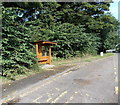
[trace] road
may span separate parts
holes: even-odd
[[[89,63],[84,66],[80,67],[74,68],[70,70],[60,73],[44,80],[38,82],[20,91],[18,95],[18,92],[17,95],[12,98],[14,102],[21,103],[118,103],[118,97],[117,93],[118,85],[118,55],[116,54],[117,55],[106,58],[94,61]]]

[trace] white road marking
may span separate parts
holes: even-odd
[[[51,97],[52,95],[53,94],[47,93],[48,97]]]
[[[60,89],[58,88],[54,88],[58,91],[60,91]]]
[[[75,92],[76,95],[78,92]]]
[[[66,94],[67,94],[67,91],[65,91],[61,93],[56,99],[51,102],[52,103],[53,103],[57,102],[60,98]]]
[[[116,86],[115,89],[115,94],[118,95],[118,86]]]
[[[52,100],[51,96],[50,98],[48,98],[46,102],[50,102],[48,101]]]
[[[78,94],[78,92],[74,92],[74,94],[64,103],[70,103],[68,102],[72,101],[76,94]]]
[[[115,75],[118,73],[114,72]]]
[[[86,97],[87,95],[89,98],[90,95],[86,93]]]
[[[3,89],[3,91],[6,91],[6,89]]]
[[[32,101],[35,103],[41,103],[37,101],[39,100],[37,99],[40,99],[44,96],[41,96]]]
[[[116,76],[115,78],[115,82],[118,82],[118,78]]]

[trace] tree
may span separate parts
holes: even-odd
[[[2,63],[3,75],[6,76],[7,76],[12,78],[13,74],[18,74],[25,73],[26,68],[30,68],[35,62],[36,61],[35,57],[36,56],[32,53],[31,48],[33,48],[30,42],[30,38],[27,34],[29,31],[29,29],[22,24],[16,21],[17,15],[15,15],[16,9],[10,8],[6,8],[2,7],[3,11],[2,12],[3,16],[2,14],[2,60],[3,58]]]

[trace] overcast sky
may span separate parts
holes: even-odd
[[[118,2],[120,2],[120,0],[113,0],[114,2],[115,3],[111,3],[110,6],[110,11],[114,17],[116,17],[117,20],[118,18]]]

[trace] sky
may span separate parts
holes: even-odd
[[[120,0],[113,0],[114,2],[115,3],[110,3],[110,11],[115,18],[118,19],[118,2],[120,2]]]

